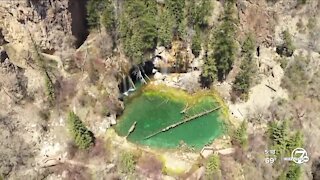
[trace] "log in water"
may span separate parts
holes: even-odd
[[[119,135],[127,137],[127,140],[138,144],[156,148],[176,148],[183,142],[197,149],[201,149],[204,145],[218,137],[223,133],[223,119],[217,111],[208,112],[219,106],[219,105],[212,95],[194,95],[194,99],[183,91],[179,91],[172,93],[162,89],[156,90],[144,90],[143,92],[138,90],[125,100],[126,107],[122,115],[121,115],[115,128]],[[160,130],[167,133],[160,133],[152,138],[144,139]],[[180,112],[187,107],[184,113]],[[185,124],[180,126],[175,124]]]
[[[217,110],[221,108],[221,106],[218,107],[204,112],[203,112],[193,116],[185,119],[180,122],[173,124],[165,128],[150,135],[144,138],[144,139],[148,139],[157,135],[163,132],[165,132],[176,127],[185,123],[192,120],[196,119],[200,117],[208,114]]]

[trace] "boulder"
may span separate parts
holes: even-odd
[[[165,78],[166,77],[162,74],[158,72],[157,71],[154,75],[154,79],[157,80],[164,80]]]

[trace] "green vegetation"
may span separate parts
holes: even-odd
[[[218,155],[214,154],[212,155],[208,158],[205,166],[206,170],[206,179],[213,179],[216,174],[219,173],[220,169],[220,160]]]
[[[291,57],[293,54],[295,50],[295,46],[293,44],[291,35],[288,30],[286,30],[282,33],[283,43],[283,44],[279,46],[278,45],[276,50],[278,54],[282,56]]]
[[[159,45],[161,45],[167,47],[167,48],[170,47],[173,36],[174,23],[172,15],[170,14],[169,10],[165,9],[160,13],[159,17],[158,30],[158,41]]]
[[[101,28],[101,26],[105,27],[107,31],[111,34],[112,37],[114,42],[116,42],[116,38],[117,22],[118,24],[115,14],[115,9],[113,5],[113,1],[111,0],[89,0],[87,3],[86,7],[87,13],[87,20],[89,27],[93,29],[96,28]]]
[[[123,49],[126,55],[131,59],[133,63],[140,63],[153,52],[154,48],[158,45],[163,45],[169,49],[173,40],[185,40],[188,38],[192,38],[192,49],[196,56],[198,56],[201,50],[202,32],[208,28],[208,20],[211,10],[211,4],[210,0],[199,0],[201,1],[191,0],[186,1],[182,0],[166,0],[164,6],[160,5],[155,1],[143,0],[126,0],[121,5],[121,14],[116,18],[113,2],[112,0],[89,0],[87,4],[87,19],[88,23],[91,28],[99,28],[101,24],[111,33],[114,43],[119,39],[123,46]],[[187,37],[187,29],[190,28],[196,31],[195,35],[192,37]]]
[[[301,176],[302,172],[301,171],[301,166],[296,164],[292,164],[294,163],[290,164],[290,165],[287,170],[283,171],[283,172],[279,178],[277,179],[282,180],[299,180]]]
[[[248,98],[249,90],[251,86],[252,82],[252,78],[255,72],[255,64],[253,59],[253,55],[255,46],[254,40],[251,35],[248,35],[242,46],[242,61],[240,67],[240,71],[237,75],[234,82],[232,89],[236,96],[242,98],[240,99],[247,100]]]
[[[105,4],[106,0],[89,0],[87,3],[86,7],[87,11],[87,20],[88,24],[91,28],[95,28],[100,26],[100,18],[101,14],[99,13],[103,12],[104,8],[105,8]]]
[[[102,11],[101,20],[103,26],[110,32],[116,30],[116,22],[114,8],[111,0],[104,0],[105,4],[104,10]]]
[[[297,0],[297,4],[299,5],[303,5],[307,3],[307,0]]]
[[[211,87],[212,82],[214,82],[217,78],[217,71],[215,59],[214,59],[212,54],[209,55],[207,51],[206,50],[204,57],[204,63],[202,72],[200,78],[200,80],[202,87],[209,88]]]
[[[192,48],[191,46],[192,52],[195,56],[195,57],[199,56],[199,55],[201,51],[201,37],[199,27],[198,29],[197,27],[196,32],[192,39]]]
[[[300,55],[296,56],[295,56],[293,60],[287,65],[284,76],[282,80],[282,82],[281,86],[289,90],[291,96],[294,98],[298,96],[303,94],[305,90],[305,87],[307,87],[309,79],[308,70],[309,59],[304,57]]]
[[[278,154],[283,155],[290,155],[290,154],[294,149],[298,147],[302,147],[303,143],[303,139],[302,135],[299,131],[290,133],[289,128],[289,124],[288,120],[286,120],[282,122],[274,122],[270,123],[269,128],[269,137],[271,141],[271,144]]]
[[[286,151],[286,147],[289,139],[289,134],[288,129],[289,131],[288,121],[285,121],[280,123],[276,122],[272,122],[269,126],[269,134],[272,145],[274,146],[276,151],[281,154],[282,154]]]
[[[279,57],[281,58],[277,59],[278,63],[279,61],[280,63],[281,68],[285,70],[287,68],[288,64],[288,59],[285,57]]]
[[[192,26],[204,28],[204,27],[208,26],[208,17],[210,16],[210,12],[212,8],[210,0],[202,0],[198,1],[194,0],[189,0],[187,6],[187,20],[189,25]]]
[[[303,137],[301,132],[299,131],[293,131],[290,127],[289,122],[290,121],[287,120],[280,122],[273,122],[269,124],[269,139],[272,141],[270,142],[272,147],[269,149],[272,149],[276,150],[276,154],[280,157],[290,157],[291,153],[294,149],[299,147],[303,147]],[[281,180],[289,179],[292,180],[296,180],[300,179],[301,173],[301,169],[299,165],[292,163],[288,164],[286,164],[286,165],[283,169],[281,174],[278,179]]]
[[[135,171],[135,164],[136,164],[134,155],[132,153],[128,152],[124,152],[120,154],[119,161],[119,166],[122,173],[126,173],[131,174]]]
[[[120,19],[120,30],[121,40],[124,46],[124,50],[126,54],[133,62],[138,63],[142,62],[145,55],[156,47],[157,33],[157,29],[156,18],[157,12],[156,1],[140,0],[128,0],[124,2],[123,12]]]
[[[39,67],[41,73],[44,74],[45,82],[46,94],[48,98],[50,105],[53,105],[56,98],[54,84],[52,80],[49,75],[47,66],[44,59],[43,55],[41,53],[40,49],[34,40],[30,32],[29,33],[32,44],[34,52],[34,58],[38,67]]]
[[[47,74],[49,73],[46,73],[45,78],[45,84],[46,90],[46,94],[49,100],[49,102],[52,106],[56,98],[55,97],[55,92],[53,83],[49,75]]]
[[[166,0],[165,5],[166,7],[169,11],[173,18],[174,22],[173,31],[175,36],[178,37],[182,38],[184,33],[185,27],[184,21],[185,5],[185,0]]]
[[[239,128],[235,130],[234,134],[233,135],[233,143],[236,144],[241,145],[243,147],[247,146],[248,142],[247,124],[247,122],[246,121],[242,121],[242,122]]]
[[[68,122],[67,120],[69,131],[70,129],[71,134],[76,145],[78,147],[81,149],[86,149],[93,145],[94,143],[95,138],[92,132],[89,130],[87,128],[76,114],[72,111],[70,111],[68,117]]]
[[[308,19],[308,23],[307,26],[309,30],[314,30],[315,26],[316,28],[317,22],[317,21],[315,17],[311,17]]]
[[[220,26],[219,26],[214,34],[213,46],[214,50],[213,56],[216,62],[217,72],[219,81],[223,81],[224,80],[231,69],[234,61],[235,60],[236,48],[235,39],[236,25],[236,20],[234,16],[234,3],[231,1],[227,1],[224,8],[224,14],[222,18],[222,22]]]

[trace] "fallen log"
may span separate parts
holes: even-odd
[[[275,89],[272,87],[266,84],[264,85],[272,90],[272,91],[277,92],[276,89]]]
[[[191,108],[192,107],[188,105],[188,102],[182,111],[179,112],[182,114],[187,113],[185,112]]]
[[[213,109],[206,111],[190,117],[183,120],[179,122],[173,124],[164,128],[163,129],[156,132],[148,136],[147,136],[144,138],[145,140],[157,135],[163,132],[165,132],[176,127],[192,120],[196,119],[200,117],[208,114],[217,110],[221,108],[221,106],[217,107]]]
[[[126,137],[127,138],[135,129],[137,122],[138,121],[135,121],[130,128]]]

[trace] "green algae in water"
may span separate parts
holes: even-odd
[[[222,121],[219,118],[219,110],[200,117],[152,137],[148,139],[143,139],[147,136],[180,121],[185,118],[192,116],[219,106],[214,100],[212,96],[203,96],[197,100],[197,103],[187,110],[185,114],[180,113],[185,107],[187,103],[187,99],[170,98],[158,92],[151,92],[146,91],[127,101],[125,110],[119,121],[118,125],[115,127],[120,136],[126,136],[131,126],[136,122],[137,122],[135,129],[129,136],[127,140],[143,145],[159,148],[175,148],[182,142],[197,149],[201,148],[209,142],[223,133]]]

